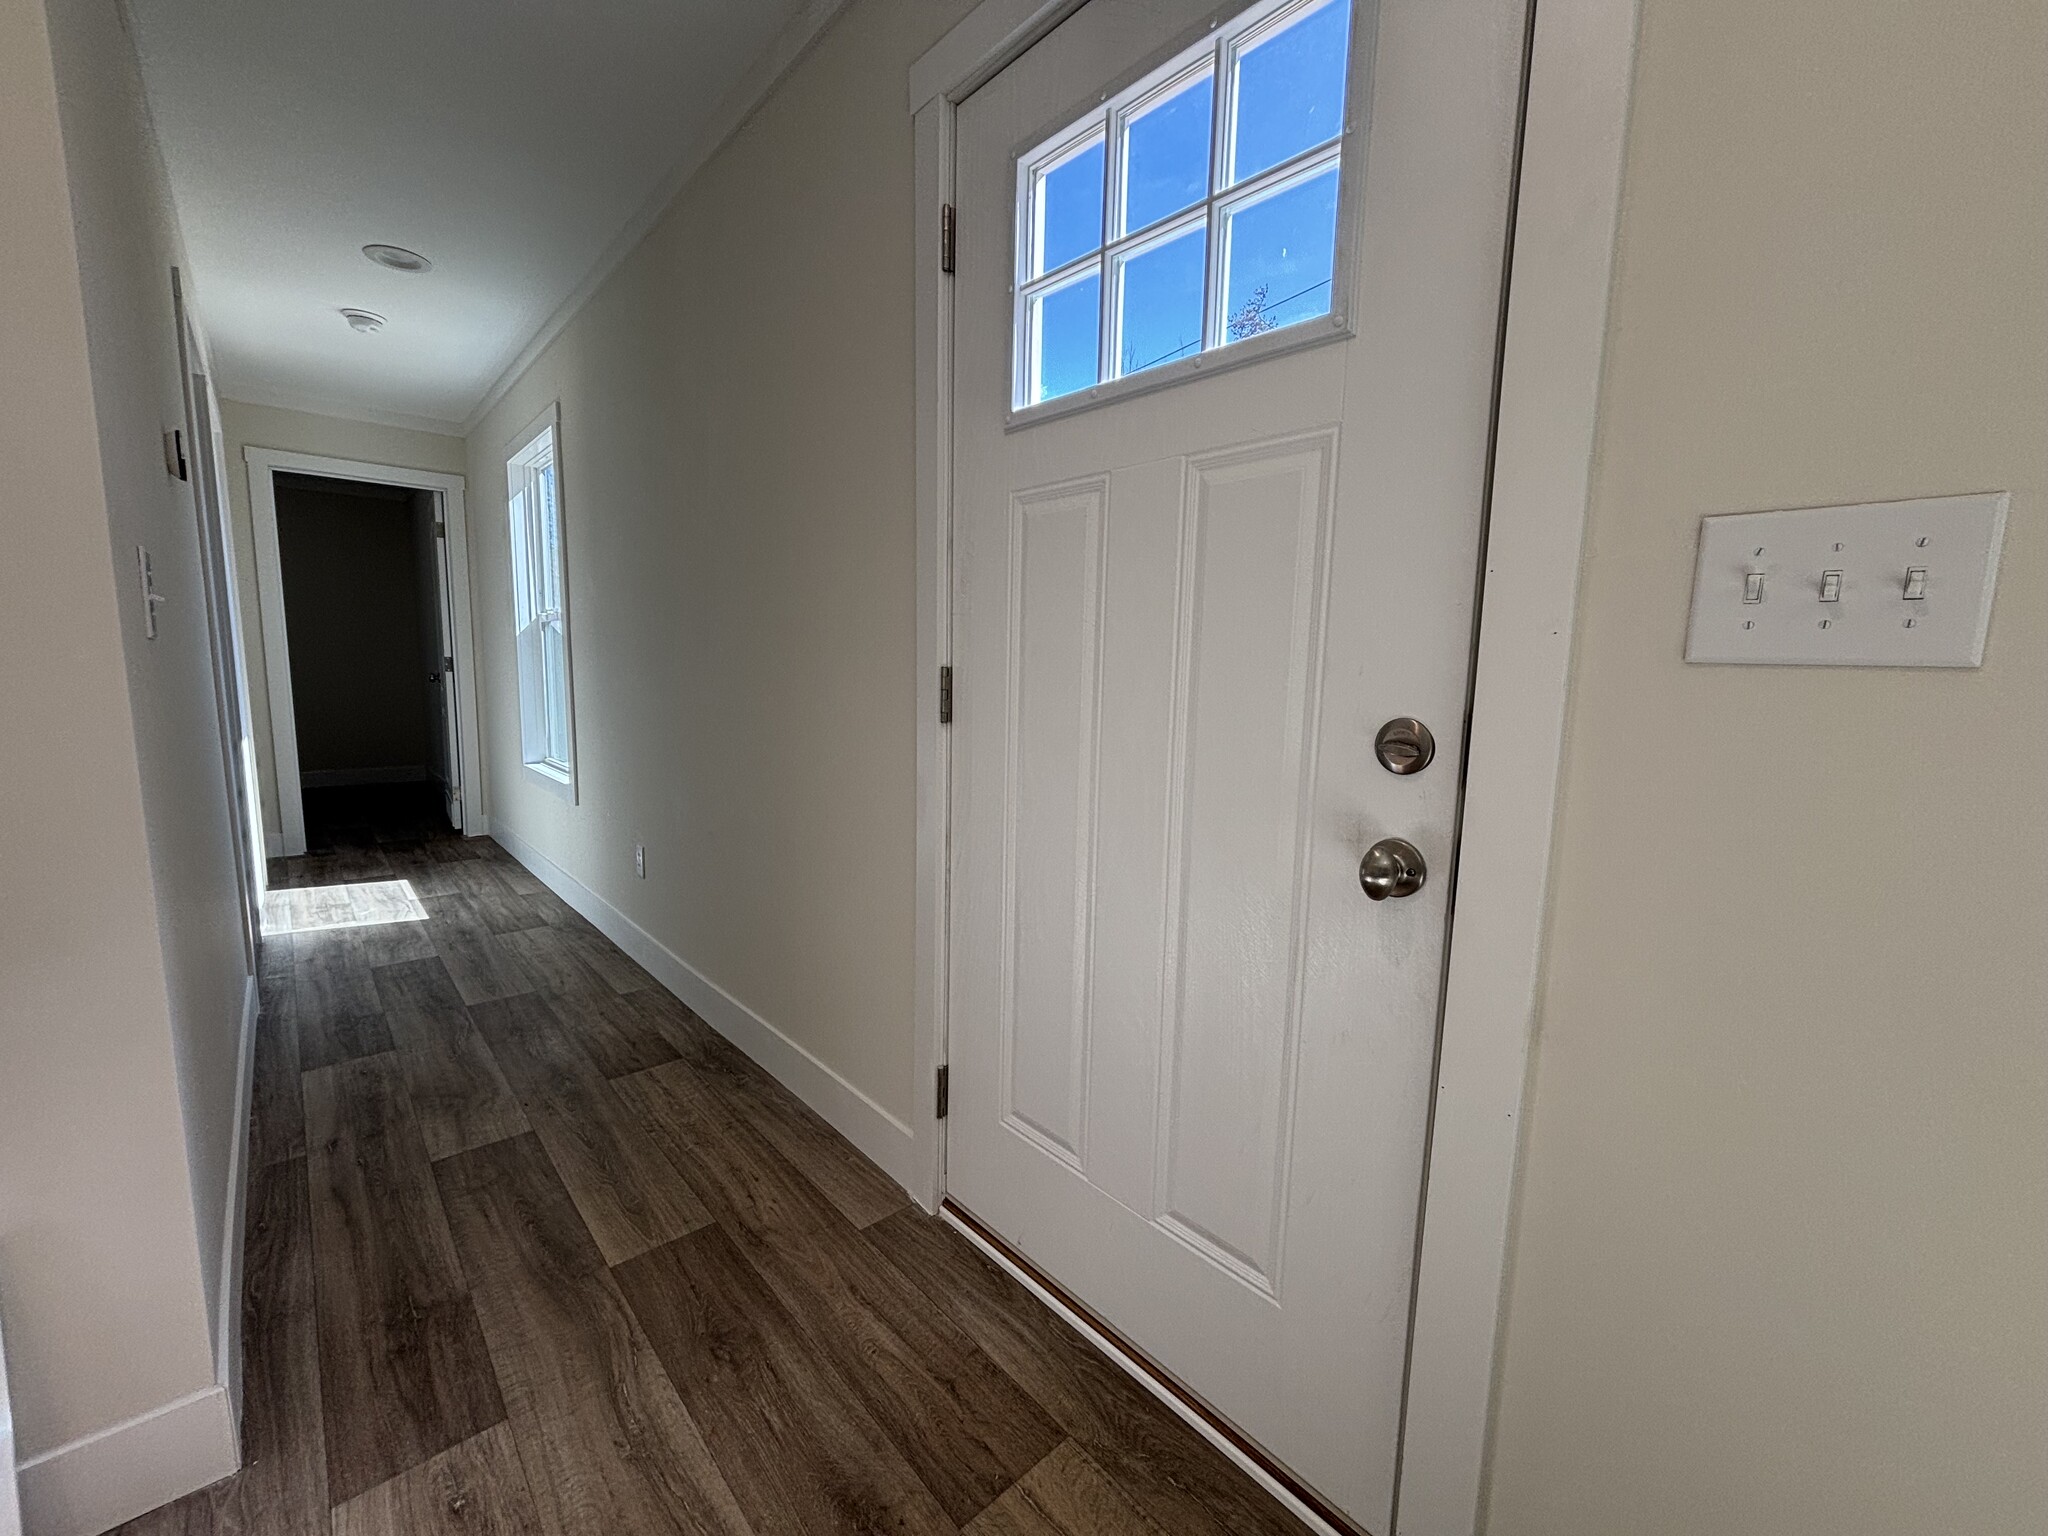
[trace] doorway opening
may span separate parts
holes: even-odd
[[[451,664],[442,636],[436,495],[422,489],[280,472],[274,482],[284,604],[292,644],[289,659],[299,773],[309,852],[331,845],[338,828],[394,813],[411,823],[436,805],[451,825],[458,794],[448,726],[452,714],[443,673]]]
[[[475,693],[470,659],[468,582],[460,477],[248,449],[275,778],[283,855],[338,851],[378,840],[406,840],[448,831],[479,833]]]

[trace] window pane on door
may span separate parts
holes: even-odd
[[[1043,275],[1099,248],[1103,241],[1104,142],[1099,139],[1036,175],[1035,247],[1031,276]]]
[[[1101,277],[1098,270],[1081,279],[1038,295],[1030,301],[1030,400],[1042,401],[1095,385],[1099,379]]]
[[[1323,315],[1330,311],[1338,197],[1338,167],[1333,166],[1254,201],[1231,208],[1226,215],[1224,297],[1225,341],[1238,341]]]
[[[1011,410],[1024,413],[1067,396],[1055,414],[1122,394],[1118,381],[1158,368],[1167,378],[1197,373],[1201,352],[1333,314],[1339,182],[1344,159],[1355,0],[1253,0],[1141,76],[1102,91],[1094,106],[1015,157]],[[1299,330],[1286,340],[1297,344],[1335,332],[1326,326]]]
[[[1136,231],[1200,202],[1208,192],[1213,89],[1213,73],[1208,71],[1127,119],[1124,126],[1124,232]]]
[[[1269,35],[1237,55],[1229,180],[1232,185],[1336,137],[1342,131],[1351,7],[1347,0],[1330,1]]]
[[[1202,348],[1207,250],[1206,225],[1199,225],[1119,261],[1117,371],[1127,376],[1198,353]]]

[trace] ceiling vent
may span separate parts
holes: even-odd
[[[432,269],[432,261],[418,253],[395,245],[373,243],[362,247],[362,253],[372,262],[393,271],[415,274],[427,272]]]
[[[339,311],[351,328],[358,332],[367,334],[376,332],[384,326],[385,318],[381,315],[363,309],[344,307]]]

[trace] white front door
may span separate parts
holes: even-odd
[[[1324,1500],[1372,1532],[1390,1521],[1453,849],[1524,29],[1523,0],[1293,0],[1214,12],[1211,0],[1093,0],[958,109],[954,426],[955,696],[947,1193]],[[1430,869],[1416,894],[1374,902],[1361,887],[1360,859],[1386,837],[1412,842]],[[1384,722],[1412,715],[1435,732],[1436,760],[1405,776],[1380,766],[1374,740]]]

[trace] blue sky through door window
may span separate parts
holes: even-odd
[[[1200,352],[1203,338],[1203,304],[1207,246],[1207,225],[1200,225],[1128,257],[1121,265],[1122,296],[1117,370],[1120,375],[1135,374]]]
[[[1036,405],[1331,314],[1337,263],[1340,174],[1355,0],[1264,0],[1019,159],[1020,231],[1015,405]]]
[[[1034,275],[1053,271],[1102,246],[1105,147],[1099,140],[1044,172],[1040,177],[1038,194],[1039,246]]]
[[[1049,400],[1093,385],[1098,381],[1101,284],[1099,274],[1091,273],[1079,281],[1050,290],[1034,302],[1033,330],[1036,351],[1037,375],[1033,401]]]
[[[1227,216],[1224,310],[1228,341],[1242,340],[1326,314],[1330,310],[1339,176],[1333,166],[1262,199],[1232,208]]]
[[[1126,123],[1125,196],[1124,232],[1134,232],[1201,202],[1208,192],[1214,81],[1208,73],[1180,85],[1161,100],[1135,113]]]
[[[1234,184],[1273,167],[1314,146],[1329,141],[1341,131],[1348,54],[1349,6],[1332,2],[1254,42],[1238,54],[1230,179]]]

